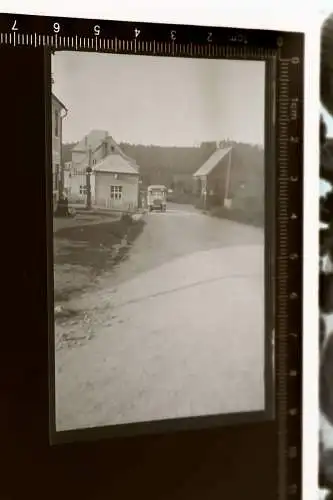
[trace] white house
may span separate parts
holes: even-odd
[[[72,150],[72,159],[68,176],[68,193],[70,201],[75,203],[85,203],[87,192],[87,170],[90,160],[92,168],[103,159],[110,154],[116,154],[131,166],[138,173],[139,169],[135,161],[124,154],[121,149],[111,136],[109,136],[107,131],[97,130],[92,130],[89,134],[82,139]],[[94,189],[95,176],[91,175],[92,200],[94,203]],[[91,154],[91,160],[88,159]]]
[[[111,153],[92,167],[91,181],[92,197],[92,203],[97,207],[115,210],[132,212],[138,208],[139,196],[139,174],[137,169],[126,159],[118,153]]]

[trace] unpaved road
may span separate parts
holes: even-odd
[[[97,288],[72,301],[68,306],[84,312],[85,321],[69,321],[57,326],[57,337],[69,330],[81,337],[93,336],[90,340],[75,348],[56,350],[56,418],[57,430],[64,430],[197,415],[259,410],[264,408],[264,381],[263,377],[264,355],[264,267],[263,234],[261,230],[204,215],[189,206],[169,205],[167,213],[147,214],[145,228],[132,247],[127,260],[101,279]]]

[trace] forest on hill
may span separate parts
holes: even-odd
[[[170,186],[175,177],[185,176],[191,177],[208,159],[217,147],[215,142],[202,143],[200,147],[171,147],[151,146],[133,145],[121,142],[120,146],[126,155],[135,159],[140,168],[140,173],[144,184],[152,184],[159,183]],[[233,142],[232,141],[225,145],[233,148],[233,164],[235,176],[246,182],[252,177],[263,177],[264,156],[263,149],[256,146]]]
[[[140,175],[144,186],[151,184],[163,184],[169,187],[174,187],[175,183],[190,185],[193,174],[200,168],[216,149],[216,142],[204,142],[198,147],[171,147],[136,145],[125,143],[119,144],[124,153],[135,160],[140,169]],[[264,150],[258,146],[230,141],[226,143],[221,143],[222,147],[232,147],[232,183],[236,190],[242,186],[242,190],[238,195],[256,197],[262,199],[264,191]],[[71,151],[76,143],[63,144],[63,162],[71,161]]]

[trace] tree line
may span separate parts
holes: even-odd
[[[186,178],[191,179],[192,175],[204,164],[216,149],[216,142],[204,142],[198,147],[169,147],[150,145],[150,146],[125,143],[119,144],[124,153],[135,160],[140,169],[140,175],[144,185],[155,184],[163,184],[170,187],[181,178],[183,183]],[[232,147],[232,179],[235,186],[243,186],[243,193],[248,196],[254,196],[263,195],[264,187],[264,150],[259,146],[231,141],[221,143],[221,147]],[[63,144],[63,161],[71,161],[71,151],[77,143]]]

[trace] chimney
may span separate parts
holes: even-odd
[[[88,144],[88,137],[86,134],[85,139],[85,148],[87,148]]]

